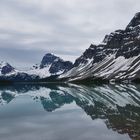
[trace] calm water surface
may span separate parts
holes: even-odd
[[[140,85],[102,85],[98,86],[92,85],[88,86],[78,85],[56,85],[28,85],[0,86],[0,140],[140,140]]]

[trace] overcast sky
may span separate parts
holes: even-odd
[[[39,63],[45,53],[51,52],[67,60],[72,60],[72,61],[83,53],[83,51],[89,47],[91,43],[97,43],[102,41],[105,35],[117,29],[121,29],[125,28],[132,18],[136,12],[140,12],[140,0],[0,0],[0,60],[6,61],[15,66],[22,67],[32,66],[35,63]]]

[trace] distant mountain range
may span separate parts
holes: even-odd
[[[3,62],[0,63],[0,80],[3,81],[14,81],[21,82],[34,81],[42,79],[53,76],[57,76],[68,71],[73,67],[73,63],[69,61],[65,61],[62,59],[52,54],[48,53],[43,58],[40,64],[37,64],[35,65],[29,70],[24,71],[18,70],[11,66],[10,64]]]
[[[66,61],[54,55],[49,53],[44,56],[40,64],[34,65],[32,69],[28,71],[21,71],[17,70],[7,63],[2,62],[0,65],[0,81],[30,81],[39,80],[43,79],[44,82],[48,78],[56,76],[54,80],[64,80],[72,82],[87,81],[94,81],[98,80],[107,81],[140,81],[140,12],[135,14],[135,15],[128,25],[124,30],[117,30],[105,36],[103,42],[97,45],[92,44],[79,58],[77,58],[73,65],[71,61]]]

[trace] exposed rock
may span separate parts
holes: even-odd
[[[74,64],[74,68],[69,71],[61,76],[59,77],[62,78],[69,78],[70,81],[81,80],[92,78],[94,79],[99,78],[110,80],[114,79],[117,80],[133,80],[137,78],[140,78],[140,67],[139,69],[140,61],[140,13],[137,13],[128,25],[125,30],[117,30],[113,32],[108,35],[106,35],[102,43],[98,45],[92,45],[77,59],[76,60]]]

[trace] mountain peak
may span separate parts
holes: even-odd
[[[73,65],[73,63],[69,61],[66,61],[59,57],[51,53],[46,53],[43,58],[40,64],[35,64],[37,65],[33,66],[33,70],[35,69],[41,71],[43,71],[43,69],[47,72],[49,73],[47,74],[55,74],[53,75],[57,74],[60,74],[71,69]]]
[[[8,62],[1,61],[0,64],[0,68],[1,74],[7,74],[15,70],[14,69],[10,64],[6,63]]]
[[[136,18],[140,17],[140,12],[137,12],[135,15]]]
[[[7,65],[9,63],[2,61],[0,63],[0,67],[3,67]]]
[[[55,60],[59,58],[60,57],[58,57],[51,53],[47,53],[47,55],[46,53],[41,62],[41,67],[44,67],[45,65],[49,65],[53,63]]]
[[[137,26],[140,25],[140,12],[136,13],[135,15],[126,28],[132,28]]]
[[[45,56],[54,56],[54,54],[52,53],[46,53]]]

